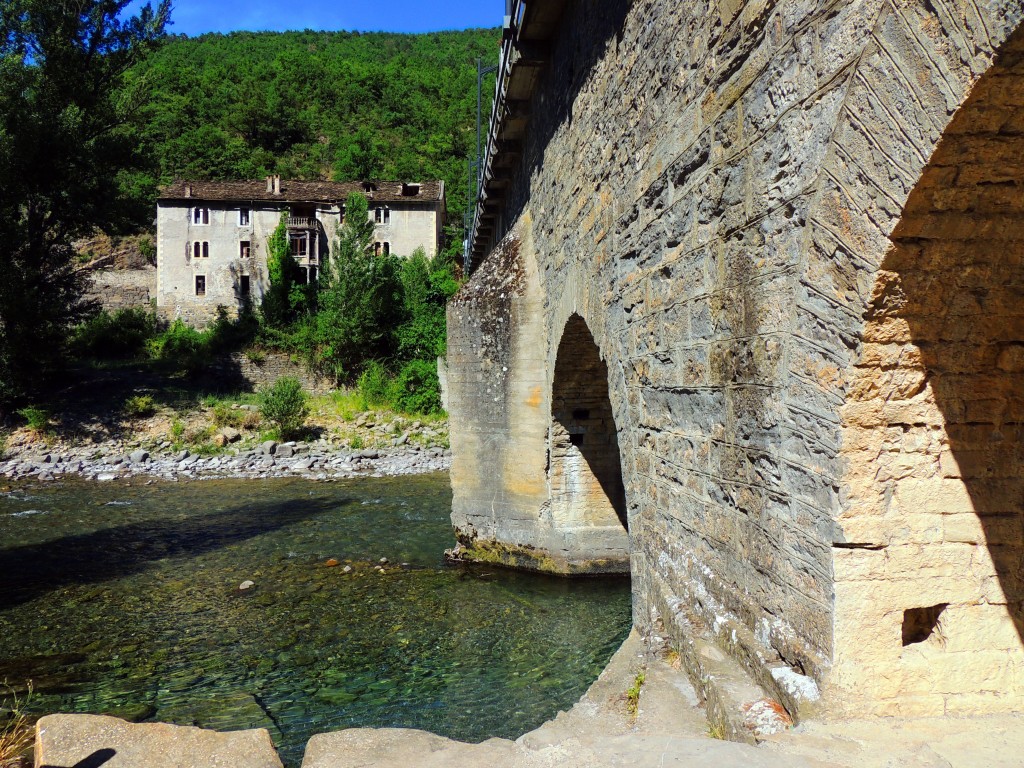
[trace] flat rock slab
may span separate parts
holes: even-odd
[[[134,724],[112,717],[84,715],[51,715],[38,720],[36,731],[35,768],[217,768],[283,768],[266,729],[220,733],[197,728],[159,724]]]

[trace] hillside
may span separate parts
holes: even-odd
[[[150,222],[156,187],[176,177],[220,179],[260,177],[269,173],[304,179],[400,178],[444,178],[452,220],[457,221],[466,204],[467,160],[475,153],[476,59],[491,63],[497,58],[500,30],[490,29],[416,35],[333,32],[241,33],[172,38],[130,74],[126,96],[142,105],[132,128],[146,168],[121,177],[135,205],[131,216],[139,223]],[[485,86],[485,110],[492,93]]]

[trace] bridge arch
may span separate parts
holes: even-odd
[[[607,366],[588,326],[579,314],[573,314],[566,323],[558,345],[553,375],[551,401],[552,417],[549,432],[547,464],[552,520],[561,527],[593,527],[609,529],[609,536],[621,539],[620,528],[628,532],[625,489],[623,481],[617,430],[609,394]]]
[[[907,199],[873,281],[858,355],[846,376],[846,402],[841,410],[845,500],[837,518],[834,570],[836,598],[833,684],[844,691],[843,699],[853,707],[867,700],[878,714],[1008,711],[1024,698],[1024,454],[1024,31],[1022,27],[1007,40],[991,68],[981,77],[954,116]]]

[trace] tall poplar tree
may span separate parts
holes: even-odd
[[[135,17],[119,18],[129,0],[0,0],[0,285],[0,406],[30,394],[59,365],[69,327],[83,316],[82,277],[73,270],[72,240],[97,228],[114,229],[123,210],[117,186],[117,173],[133,164],[135,147],[124,126],[139,103],[125,87],[125,74],[163,37],[170,11],[169,0],[146,6]]]

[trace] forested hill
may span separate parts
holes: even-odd
[[[123,179],[138,207],[136,218],[151,217],[156,186],[177,177],[216,179],[257,178],[273,172],[288,178],[344,180],[374,178],[445,179],[452,220],[458,219],[466,204],[467,160],[475,151],[476,59],[492,64],[497,60],[500,30],[490,29],[415,35],[333,32],[240,33],[172,38],[130,74],[128,95],[143,105],[133,126],[147,171],[127,174]],[[485,88],[485,111],[492,94]]]

